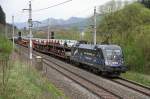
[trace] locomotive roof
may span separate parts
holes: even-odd
[[[121,47],[117,45],[112,44],[110,45],[104,45],[96,44],[98,45],[88,44],[80,44],[78,45],[74,45],[74,47],[77,47],[83,49],[95,50],[96,48],[107,49],[121,49]]]

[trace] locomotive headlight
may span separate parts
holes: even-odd
[[[113,65],[114,63],[114,65],[119,63],[117,62],[112,62]]]
[[[105,62],[105,65],[111,65],[111,64],[107,59]]]
[[[106,59],[105,64],[108,65],[108,61]]]
[[[106,66],[116,65],[120,64],[118,62],[114,62],[106,60],[105,63]]]

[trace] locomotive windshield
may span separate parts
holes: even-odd
[[[105,56],[107,60],[116,60],[117,59],[118,61],[118,57],[120,59],[122,55],[122,54],[121,50],[112,49],[114,50],[110,49],[112,50],[106,50],[106,55]]]
[[[106,65],[115,66],[123,64],[123,57],[121,49],[106,49],[105,52],[105,56],[104,54],[105,59],[105,63]]]

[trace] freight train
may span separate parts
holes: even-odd
[[[79,42],[75,40],[71,40],[53,39],[49,39],[32,38],[32,45],[34,50],[47,54],[52,55],[54,55],[70,61],[74,63],[78,64],[87,68],[90,70],[98,72],[105,75],[115,76],[119,76],[122,73],[126,72],[127,70],[126,66],[124,66],[124,59],[122,50],[120,46],[111,44],[99,44],[95,45],[91,44],[87,44],[87,42]],[[19,39],[15,39],[15,41],[16,43],[26,47],[29,47],[29,38],[20,38],[19,36]]]

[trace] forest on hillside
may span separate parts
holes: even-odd
[[[119,3],[114,1],[109,2],[109,3],[104,6],[99,8],[100,12],[104,15],[102,19],[98,24],[98,31],[97,29],[98,34],[97,35],[101,38],[98,38],[103,40],[101,41],[107,41],[113,43],[118,44],[122,46],[125,58],[125,64],[128,66],[129,70],[138,72],[143,73],[150,74],[150,43],[150,11],[149,6],[150,8],[150,2],[144,2],[144,0],[141,0],[141,1],[129,4],[122,4],[120,1]]]

